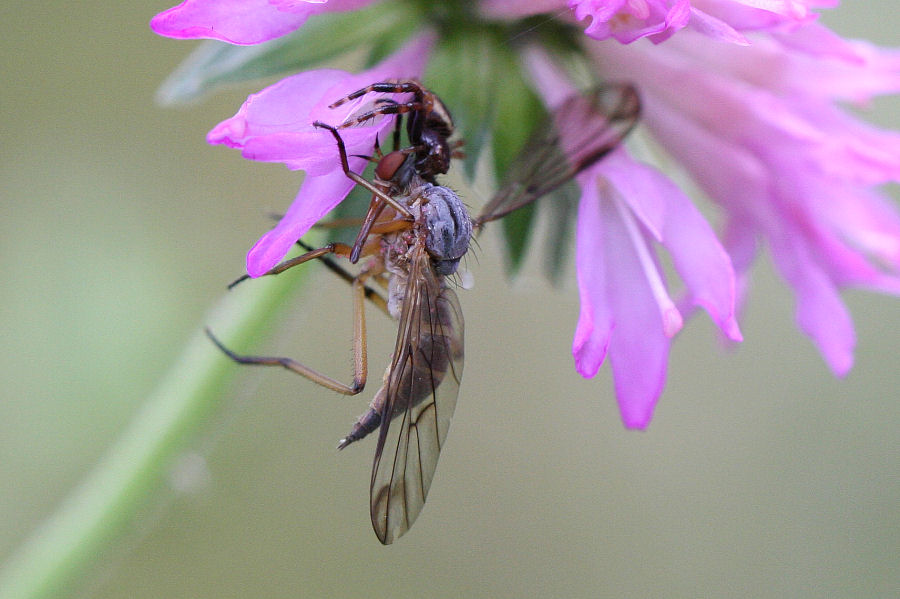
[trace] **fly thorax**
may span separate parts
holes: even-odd
[[[406,295],[408,286],[408,277],[406,273],[393,273],[388,282],[387,305],[388,311],[392,318],[399,319],[402,311],[402,305]]]
[[[419,191],[420,196],[424,201],[421,208],[421,214],[427,231],[425,245],[437,273],[446,276],[455,273],[461,258],[467,252],[472,234],[472,221],[467,209],[457,194],[447,187],[425,184]]]
[[[408,232],[388,233],[381,238],[381,251],[385,270],[390,274],[387,293],[388,311],[394,319],[399,318],[403,301],[405,297],[408,284],[410,254],[412,247]]]

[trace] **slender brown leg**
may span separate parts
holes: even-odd
[[[357,278],[339,264],[332,260],[327,256],[322,256],[318,258],[328,269],[345,281],[351,284]],[[387,315],[390,316],[387,306],[387,302],[381,294],[370,286],[364,284],[364,294],[366,299],[370,301],[383,312]],[[313,248],[304,243],[302,240],[298,240],[297,244],[310,252]],[[380,280],[375,276],[376,281]]]
[[[450,145],[451,153],[452,158],[462,159],[466,157],[465,153],[462,149],[465,144],[465,141],[461,139],[455,141]]]
[[[348,256],[351,250],[350,246],[342,243],[331,243],[321,248],[315,249],[296,257],[278,264],[262,276],[276,275],[295,266],[302,264],[310,260],[322,257],[328,254],[335,253],[341,255]],[[228,289],[231,289],[238,284],[250,278],[246,273],[228,285]]]
[[[396,151],[399,147],[403,121],[401,114],[394,122],[392,138],[392,151]],[[336,128],[341,129],[358,124],[383,113],[379,109],[375,109],[366,113],[368,116],[362,119],[358,117],[351,121],[343,123]],[[375,101],[375,106],[392,105],[398,104],[394,100],[386,98],[381,98]],[[376,157],[380,159],[383,155],[380,148],[378,139],[376,137],[375,150],[375,156],[370,158],[373,162],[377,162]]]
[[[335,253],[346,256],[350,247],[343,244],[335,243],[321,248],[315,249],[306,244],[302,240],[298,240],[297,244],[306,249],[307,253],[282,263],[277,266],[263,276],[274,275],[312,259],[319,259],[330,270],[347,282],[352,284],[356,277],[328,257],[328,253]],[[387,306],[387,302],[382,295],[368,285],[364,285],[364,296],[389,317],[390,315]],[[228,284],[229,290],[252,277],[245,274]],[[334,248],[333,252],[325,251]],[[407,221],[399,221],[405,225]]]
[[[357,236],[351,249],[349,260],[352,264],[357,264],[364,245],[371,231],[373,225],[384,209],[386,205],[378,196],[372,198],[368,211]]]
[[[354,217],[345,217],[343,218],[337,218],[327,221],[321,221],[314,224],[312,228],[319,229],[334,229],[353,228],[361,226],[364,222],[364,218]]]
[[[359,185],[370,191],[376,196],[391,206],[400,214],[409,221],[415,219],[409,209],[390,196],[383,190],[360,175],[350,170],[347,157],[346,149],[339,133],[336,128],[320,121],[315,121],[312,126],[326,129],[330,131],[334,137],[338,146],[342,168],[346,176]]]
[[[284,357],[248,356],[234,353],[215,337],[209,328],[205,329],[206,334],[227,357],[240,364],[268,366],[280,366],[307,378],[315,383],[345,395],[356,395],[364,389],[367,378],[367,362],[366,329],[364,303],[365,295],[365,279],[369,277],[369,273],[365,272],[353,279],[352,286],[353,296],[354,330],[353,355],[354,369],[353,382],[348,385],[321,373],[293,359]]]

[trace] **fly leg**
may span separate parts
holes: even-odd
[[[285,357],[249,356],[235,353],[215,337],[209,328],[205,330],[207,335],[225,355],[235,362],[242,364],[269,366],[280,366],[302,376],[322,386],[345,395],[356,395],[364,389],[367,378],[367,362],[366,329],[364,303],[366,296],[366,280],[377,273],[373,271],[364,271],[351,280],[354,319],[353,352],[354,373],[352,382],[348,385],[321,373],[295,360]],[[342,244],[329,244],[329,246],[310,251],[303,255],[280,264],[266,274],[276,274],[309,260],[321,257],[327,254],[336,252],[335,246],[339,247],[342,253],[349,250],[349,246]]]
[[[276,275],[295,266],[317,258],[322,258],[330,254],[335,254],[349,256],[351,248],[345,244],[339,243],[331,243],[321,248],[314,249],[304,245],[304,249],[308,250],[306,253],[280,263],[267,272],[263,276]],[[252,278],[247,273],[232,282],[227,286],[229,290],[245,280]]]
[[[319,256],[319,260],[332,272],[343,280],[352,285],[357,277],[327,255]],[[387,306],[387,302],[381,294],[372,287],[364,284],[363,291],[366,299],[370,301],[383,312],[387,315],[390,316]],[[296,243],[308,251],[312,251],[314,249],[301,240]],[[372,276],[377,281],[382,282],[383,273]]]
[[[320,121],[313,122],[314,127],[326,129],[331,132],[337,144],[342,168],[345,175],[355,183],[368,190],[377,197],[391,206],[401,215],[407,220],[412,221],[414,218],[408,208],[386,193],[382,188],[354,172],[350,169],[348,161],[346,148],[337,128]]]

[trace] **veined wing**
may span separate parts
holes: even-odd
[[[475,222],[477,227],[500,218],[534,201],[557,188],[602,158],[620,144],[634,126],[640,113],[640,102],[635,88],[627,84],[606,84],[598,87],[587,93],[570,96],[538,127],[510,166],[499,190],[485,206]]]
[[[386,393],[372,475],[370,493],[370,510],[374,531],[383,544],[390,544],[409,529],[423,508],[455,408],[463,366],[463,319],[456,293],[443,286],[443,279],[434,273],[424,246],[420,245],[413,253],[405,299],[402,308],[398,336],[385,387]]]

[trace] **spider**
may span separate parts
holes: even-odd
[[[451,144],[449,140],[455,129],[451,114],[440,98],[413,79],[374,83],[333,102],[328,108],[334,108],[369,93],[413,93],[412,101],[402,103],[387,99],[379,99],[373,109],[355,115],[336,128],[341,129],[363,123],[380,115],[407,115],[406,130],[410,146],[398,150],[401,122],[399,117],[394,132],[394,151],[383,158],[398,152],[411,158],[398,165],[388,178],[400,187],[406,187],[414,173],[427,182],[434,183],[435,175],[446,174],[449,169],[451,158],[462,156],[458,149],[462,144],[461,140]]]

